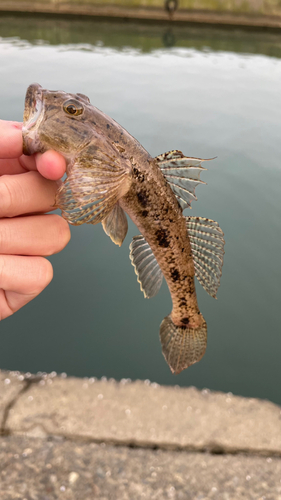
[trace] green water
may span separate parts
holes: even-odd
[[[130,222],[128,235],[121,249],[113,244],[103,231],[101,225],[72,228],[72,241],[62,253],[51,258],[54,269],[54,280],[40,296],[12,317],[1,323],[0,368],[13,370],[65,372],[72,375],[140,379],[148,379],[164,384],[194,385],[248,396],[266,398],[281,404],[281,330],[280,326],[281,240],[281,149],[280,145],[281,127],[281,46],[280,37],[265,34],[164,27],[33,18],[17,18],[1,17],[0,22],[0,88],[1,118],[21,120],[26,86],[35,81],[48,88],[86,93],[94,104],[122,124],[153,156],[172,149],[179,149],[189,156],[216,157],[202,177],[209,185],[197,187],[198,200],[188,214],[217,219],[225,233],[226,251],[222,279],[216,302],[197,284],[199,306],[208,324],[208,348],[203,360],[178,376],[172,376],[162,356],[158,333],[161,320],[171,311],[171,300],[165,284],[155,299],[144,300],[129,259],[129,243],[139,230]]]

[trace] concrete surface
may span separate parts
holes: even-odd
[[[236,455],[211,455],[203,453],[193,453],[157,450],[135,449],[87,443],[29,438],[12,436],[0,439],[0,500],[94,500],[160,500],[164,499],[185,500],[281,500],[281,460],[276,458],[255,457]]]
[[[164,387],[148,382],[132,382],[98,381],[91,379],[64,378],[52,376],[47,376],[37,383],[31,383],[28,388],[13,404],[6,422],[6,428],[9,432],[38,437],[55,436],[121,444],[131,444],[144,447],[158,446],[164,448],[236,452],[251,450],[256,453],[281,455],[281,408],[271,402],[253,399],[249,399],[222,393],[212,393],[207,390],[200,391],[194,388]],[[5,389],[9,379],[10,391],[18,389],[18,376],[5,374]]]
[[[269,402],[191,388],[165,387],[145,381],[139,382],[69,378],[52,374],[24,375],[17,372],[0,372],[0,414],[2,421],[0,444],[0,500],[90,500],[94,499],[107,500],[169,499],[198,500],[281,500],[281,407]]]
[[[9,406],[18,395],[25,386],[24,377],[21,373],[13,376],[10,374],[14,372],[3,372],[2,373],[0,369],[0,431],[3,426],[5,426],[6,417],[8,416]],[[11,377],[13,377],[13,382],[11,385]]]

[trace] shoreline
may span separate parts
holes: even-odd
[[[0,15],[42,16],[72,18],[89,18],[110,21],[137,22],[144,23],[162,24],[170,26],[191,26],[236,29],[266,31],[276,32],[281,31],[281,16],[277,15],[244,14],[201,10],[180,10],[175,12],[171,19],[164,9],[136,7],[130,8],[105,5],[74,4],[42,3],[29,1],[25,2],[15,0],[9,1],[5,0],[0,3]]]

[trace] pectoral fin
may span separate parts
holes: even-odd
[[[72,224],[78,224],[87,223],[96,224],[102,221],[113,209],[118,200],[129,190],[131,183],[131,167],[128,161],[117,155],[110,155],[99,152],[94,156],[89,154],[79,157],[71,168],[67,178],[58,191],[56,198],[56,206],[62,209],[62,215]]]
[[[195,270],[195,275],[202,286],[212,297],[216,298],[216,294],[220,284],[220,279],[222,272],[224,249],[224,235],[217,222],[212,220],[198,217],[185,217],[189,237],[192,251]]]
[[[67,178],[59,189],[56,196],[55,207],[62,209],[62,215],[70,224],[75,225],[80,225],[85,223],[92,224],[97,224],[97,203],[92,203],[80,204],[75,200],[71,189]]]
[[[163,275],[158,263],[149,245],[143,236],[139,235],[134,237],[130,246],[130,258],[135,270],[142,291],[143,291],[145,298],[150,298],[156,295],[160,289],[162,283]]]
[[[185,157],[181,151],[175,150],[160,155],[156,157],[158,163],[162,173],[165,177],[178,200],[182,209],[191,208],[191,202],[198,199],[195,194],[195,189],[198,184],[207,184],[199,179],[201,171],[206,170],[201,164],[205,160],[197,158]]]
[[[121,246],[126,236],[128,228],[128,224],[126,215],[124,211],[120,206],[118,202],[117,202],[112,210],[106,217],[102,222],[102,225],[105,232],[111,239],[115,244]]]

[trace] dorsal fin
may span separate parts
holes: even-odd
[[[142,291],[143,291],[145,298],[150,298],[156,295],[160,289],[163,279],[163,275],[158,263],[149,245],[142,235],[134,236],[130,246],[130,258],[135,270]]]
[[[189,237],[192,251],[195,270],[195,275],[202,286],[212,297],[216,298],[216,294],[220,284],[220,279],[222,272],[224,249],[224,235],[217,222],[212,220],[198,217],[185,217]]]
[[[205,160],[197,158],[185,157],[182,152],[178,150],[174,150],[160,155],[155,158],[156,159],[163,174],[169,183],[183,210],[186,208],[191,208],[191,202],[198,199],[195,194],[195,189],[198,184],[207,184],[200,180],[200,172],[206,169],[200,165]]]

